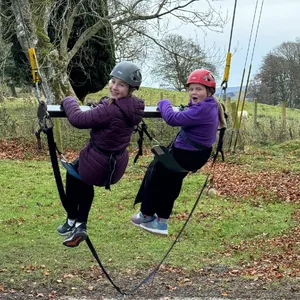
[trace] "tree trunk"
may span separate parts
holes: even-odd
[[[12,8],[15,18],[17,24],[16,29],[17,38],[24,52],[28,58],[28,48],[37,48],[36,55],[40,66],[39,71],[41,79],[42,90],[46,99],[47,104],[59,104],[62,99],[67,95],[74,94],[73,90],[69,81],[67,72],[68,62],[69,64],[68,57],[61,57],[57,49],[53,49],[53,46],[50,42],[46,28],[48,23],[47,16],[40,16],[38,27],[35,26],[35,21],[32,15],[33,13],[30,6],[29,0],[22,0],[22,12],[19,8],[19,1],[12,1]]]
[[[0,78],[0,102],[3,102],[4,100],[4,98],[2,88],[2,83]]]
[[[15,86],[13,85],[15,84],[9,83],[8,85],[10,89],[12,97],[18,98],[16,97],[18,97]]]

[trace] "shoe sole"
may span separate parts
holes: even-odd
[[[168,231],[164,231],[153,229],[146,227],[141,224],[140,225],[139,227],[151,233],[156,234],[162,236],[166,236],[168,235]]]
[[[64,245],[68,247],[77,247],[82,241],[86,240],[87,236],[87,234],[81,234],[83,233],[79,234],[71,241],[64,241],[63,244]]]
[[[131,223],[136,226],[139,227],[140,227],[140,224],[136,223],[131,220]]]
[[[64,236],[70,235],[72,233],[73,229],[64,233],[62,233],[58,232],[59,235]]]
[[[139,227],[140,227],[141,223],[138,223],[140,224],[133,222],[131,219],[131,223],[136,226]],[[151,222],[155,219],[152,220],[148,222]]]

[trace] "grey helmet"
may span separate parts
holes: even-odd
[[[123,61],[119,63],[113,68],[113,69],[110,74],[110,76],[120,79],[128,84],[128,85],[137,89],[140,87],[142,79],[142,74],[141,76],[140,69],[134,63],[127,61]]]

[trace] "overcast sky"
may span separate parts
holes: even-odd
[[[263,57],[276,47],[287,41],[295,41],[297,37],[300,37],[300,27],[299,23],[300,9],[300,0],[265,0],[263,6],[260,24],[258,31],[257,39],[253,57],[251,74],[254,75],[258,70],[262,62]],[[240,86],[242,74],[245,64],[246,56],[254,13],[257,0],[237,0],[236,14],[233,33],[231,51],[238,47],[239,51],[234,54],[232,59],[228,86]],[[197,34],[198,40],[205,39],[207,48],[215,44],[222,52],[226,56],[229,40],[233,11],[235,0],[218,0],[211,3],[217,8],[221,8],[224,14],[228,14],[229,20],[222,33],[218,33],[209,31],[205,37],[201,30],[191,26],[182,26],[180,29],[176,28],[176,33],[188,37],[193,37]],[[259,0],[258,3],[252,38],[246,68],[246,73],[248,71],[251,58],[256,31],[257,23],[261,7],[262,0]],[[145,81],[145,85],[159,86],[155,82],[150,85],[149,75],[146,75]],[[219,66],[220,73],[223,75],[224,66]],[[202,0],[198,5],[206,1]],[[218,84],[221,84],[221,78]],[[246,82],[246,76],[244,82]]]

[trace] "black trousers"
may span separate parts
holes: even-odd
[[[89,214],[94,197],[94,189],[93,185],[87,185],[82,181],[74,177],[67,172],[66,179],[66,198],[62,202],[64,208],[67,213],[67,217],[71,219],[75,219],[79,222],[87,222]]]
[[[156,213],[158,217],[169,219],[175,201],[179,195],[182,187],[183,179],[187,176],[188,172],[173,172],[167,169],[159,161],[154,160],[149,165],[135,200],[135,204],[141,202],[141,212],[146,215],[153,215]],[[213,148],[207,148],[206,150],[194,151],[180,149],[173,147],[171,152],[174,158],[179,164],[180,166],[189,171],[197,170],[204,166],[209,158]]]

